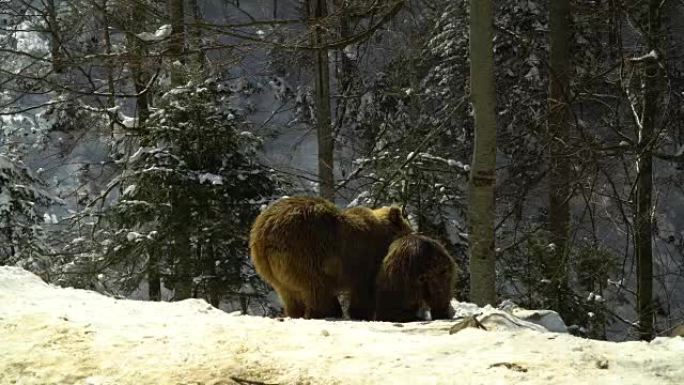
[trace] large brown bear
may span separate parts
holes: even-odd
[[[286,316],[312,318],[342,317],[342,312],[337,296],[341,291],[349,291],[349,316],[353,319],[372,320],[374,308],[374,278],[391,242],[395,239],[413,231],[398,207],[385,207],[374,210],[363,207],[342,210],[323,198],[303,197],[282,198],[263,211],[257,218],[251,229],[249,245],[252,259],[259,275],[273,286],[283,302]]]
[[[445,319],[453,317],[453,310],[450,304],[456,276],[458,272],[454,260],[440,243],[433,239],[417,234],[410,234],[395,240],[390,246],[387,254],[376,277],[376,310],[375,319],[379,321],[406,322],[420,320],[419,312],[428,306],[433,319]]]

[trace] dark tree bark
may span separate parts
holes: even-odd
[[[545,274],[550,281],[548,293],[552,308],[561,311],[565,301],[563,294],[567,285],[567,274],[566,270],[568,249],[570,214],[570,160],[567,152],[570,136],[568,95],[569,91],[570,59],[569,41],[570,37],[570,16],[571,10],[569,0],[555,0],[550,3],[549,15],[550,39],[550,65],[548,106],[549,110],[548,120],[550,160],[549,181],[549,212],[548,225],[551,241],[556,246],[548,262]]]
[[[221,289],[220,280],[217,273],[216,264],[217,260],[213,243],[209,242],[204,248],[204,261],[205,263],[204,274],[208,276],[207,289],[207,296],[211,305],[217,308],[219,307],[221,300]]]
[[[52,62],[52,68],[55,73],[61,73],[64,69],[63,57],[61,49],[61,45],[60,26],[57,17],[57,10],[55,4],[55,0],[46,0],[47,21],[50,37],[50,50]]]
[[[203,17],[199,3],[197,0],[190,0],[189,4],[192,11],[192,18],[193,20],[191,28],[191,34],[192,48],[197,51],[196,60],[200,70],[204,70],[206,61],[205,53],[202,46],[202,35],[201,24],[203,20]]]
[[[189,298],[192,296],[193,279],[193,266],[191,252],[191,245],[187,235],[185,234],[176,234],[176,241],[177,247],[175,248],[176,258],[175,274],[176,280],[174,290],[174,300],[181,300]]]
[[[161,301],[161,279],[159,271],[159,259],[156,250],[149,250],[149,258],[147,267],[148,289],[148,296],[151,301]]]
[[[659,62],[660,14],[661,0],[650,0],[648,4],[647,29],[646,36],[651,53],[645,56],[641,64],[643,68],[643,101],[642,114],[637,147],[637,173],[635,222],[635,248],[637,263],[637,305],[639,316],[639,335],[641,340],[651,340],[654,336],[653,273],[652,236],[653,229],[652,212],[653,165],[653,151],[657,121],[660,112],[659,103],[661,92],[662,73]]]
[[[184,0],[168,0],[168,13],[172,31],[169,40],[168,51],[168,55],[171,62],[171,81],[172,85],[176,86],[184,84],[186,80],[181,66],[176,63],[184,64],[183,50],[185,41],[184,14]]]
[[[105,45],[105,51],[107,55],[106,64],[107,71],[108,99],[108,107],[114,107],[115,103],[114,92],[115,94],[115,88],[113,74],[113,68],[111,58],[112,48],[110,32],[110,23],[109,16],[107,12],[108,4],[108,0],[103,0],[101,6],[102,12],[103,34]]]
[[[174,236],[176,244],[175,252],[176,266],[176,281],[174,295],[175,301],[192,297],[193,277],[192,245],[182,217],[189,221],[189,210],[182,196],[177,196],[174,206],[177,210],[178,228]],[[176,86],[183,86],[187,80],[185,74],[184,61],[184,49],[186,38],[184,18],[185,19],[184,0],[168,0],[168,13],[172,31],[169,38],[168,53],[171,66],[171,85]]]
[[[125,41],[129,59],[126,64],[128,68],[135,92],[137,95],[136,100],[137,130],[143,129],[149,117],[151,102],[148,90],[152,77],[151,70],[148,66],[148,59],[149,53],[144,43],[135,35],[146,30],[149,25],[145,5],[142,1],[128,1],[118,10],[122,13],[109,13],[108,4],[110,0],[102,0],[101,9],[105,23],[105,35],[106,53],[111,54],[111,37],[109,31],[110,22],[125,32]],[[152,249],[148,251],[146,271],[148,283],[148,296],[151,301],[161,301],[161,280],[159,255],[157,250]],[[110,67],[110,73],[108,79],[110,94],[114,89]],[[110,96],[110,104],[113,104],[113,96]],[[112,63],[108,61],[108,68]]]
[[[136,34],[144,31],[148,23],[147,22],[144,4],[139,1],[129,2],[129,7],[127,11],[126,17],[119,20],[119,27],[126,31],[126,39],[127,49],[131,58],[127,64],[130,71],[135,91],[138,96],[136,98],[136,109],[139,127],[143,126],[149,117],[151,101],[147,88],[152,77],[150,69],[146,68],[147,58],[149,54],[148,50],[142,41],[137,38]]]

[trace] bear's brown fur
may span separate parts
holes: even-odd
[[[442,245],[435,240],[428,237],[416,234],[410,234],[395,240],[390,246],[387,254],[376,277],[376,310],[375,319],[379,321],[406,322],[420,320],[419,312],[428,306],[433,319],[441,319],[452,318],[453,312],[450,303],[457,273],[457,268],[453,259]]]
[[[342,317],[342,312],[337,296],[342,291],[349,291],[349,316],[353,319],[371,319],[373,315],[374,297],[374,278],[391,241],[412,231],[410,226],[397,207],[385,207],[374,210],[363,207],[342,210],[323,198],[301,196],[281,199],[263,211],[257,218],[251,229],[249,245],[252,259],[259,275],[273,286],[283,302],[286,316],[312,318]]]

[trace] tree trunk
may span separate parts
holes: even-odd
[[[638,140],[637,161],[636,165],[637,171],[635,222],[635,248],[637,264],[637,305],[639,316],[639,335],[641,340],[651,340],[654,336],[654,320],[653,297],[652,217],[652,190],[653,182],[652,153],[655,139],[654,135],[657,118],[659,114],[660,86],[662,74],[657,57],[648,55],[643,62],[643,80],[644,88],[642,117]],[[660,0],[649,0],[647,36],[651,50],[658,53],[660,28]]]
[[[148,292],[149,300],[154,301],[161,301],[161,280],[159,270],[159,258],[157,254],[157,250],[149,250],[149,258],[147,268],[148,288]]]
[[[185,39],[184,22],[184,0],[168,0],[168,13],[172,31],[169,41],[168,52],[171,64],[171,82],[173,86],[183,85],[186,82],[182,65],[184,63],[183,52]]]
[[[197,51],[196,58],[197,64],[202,72],[205,68],[206,60],[202,45],[202,33],[201,24],[203,20],[203,16],[200,8],[198,0],[190,0],[189,3],[192,13],[193,19],[191,31],[192,41],[192,48]]]
[[[212,242],[209,242],[205,248],[206,255],[205,260],[205,274],[210,276],[207,284],[209,304],[217,308],[219,307],[221,300],[221,283],[217,273],[216,262],[217,262],[215,250]]]
[[[104,27],[103,30],[103,34],[105,45],[105,51],[107,55],[106,61],[108,92],[108,107],[111,108],[115,106],[115,96],[114,98],[115,88],[113,74],[113,68],[111,55],[112,53],[112,48],[110,32],[110,22],[107,9],[108,7],[108,0],[103,0],[101,5],[102,11],[102,19]]]
[[[150,100],[148,91],[146,88],[152,77],[149,69],[145,68],[146,59],[149,55],[148,49],[145,46],[135,35],[143,31],[147,24],[145,8],[143,2],[136,2],[131,3],[131,7],[128,11],[126,17],[120,23],[128,23],[126,30],[126,39],[127,49],[131,57],[128,65],[136,94],[136,109],[138,120],[138,126],[141,127],[147,120],[149,116]]]
[[[149,92],[146,88],[151,79],[150,75],[143,67],[140,63],[132,65],[133,66],[132,75],[136,94],[138,95],[136,99],[136,107],[138,119],[138,125],[139,127],[145,124],[150,114],[150,103]],[[143,56],[138,56],[142,61]]]
[[[637,172],[635,223],[635,246],[637,265],[637,296],[639,319],[639,330],[640,338],[646,340],[653,338],[652,282],[653,278],[652,253],[652,243],[651,239],[652,229],[651,212],[652,190],[652,157],[651,150],[647,147],[652,139],[653,128],[652,123],[647,123],[647,116],[656,108],[649,105],[655,104],[647,100],[650,96],[648,90],[644,105],[644,120],[639,142],[636,168]],[[647,90],[649,81],[645,80]]]
[[[192,273],[193,269],[191,252],[192,250],[190,241],[185,233],[182,234],[177,234],[176,239],[177,248],[175,248],[175,252],[177,253],[175,275],[176,281],[174,289],[174,300],[178,301],[192,297],[193,275]]]
[[[471,101],[474,111],[475,133],[475,141],[469,185],[470,269],[471,278],[470,289],[471,301],[481,306],[488,304],[496,305],[495,281],[496,277],[495,269],[494,228],[495,200],[494,195],[496,151],[496,120],[495,107],[496,99],[493,69],[493,29],[492,2],[488,0],[470,0],[470,75]]]
[[[136,95],[137,130],[141,130],[150,116],[150,103],[148,87],[152,76],[149,69],[144,66],[149,53],[144,44],[136,37],[137,33],[143,32],[148,24],[146,16],[145,4],[139,1],[126,3],[126,6],[119,9],[120,15],[108,13],[109,0],[103,0],[102,9],[105,20],[105,41],[108,55],[112,52],[111,47],[111,36],[108,29],[111,22],[125,31],[126,48],[129,58],[127,64]],[[153,248],[149,252],[148,263],[146,267],[148,283],[148,296],[151,301],[161,301],[161,284],[160,263],[158,251]],[[111,58],[107,58],[108,68],[111,78]],[[110,85],[110,93],[113,93],[113,80],[107,78]],[[114,99],[112,94],[110,99],[112,104]],[[129,147],[129,155],[133,153],[131,149]]]
[[[61,50],[61,40],[59,24],[57,17],[57,9],[55,4],[55,0],[46,0],[47,24],[49,29],[50,39],[50,50],[52,62],[52,70],[56,73],[61,73],[64,69],[64,65]]]
[[[333,168],[334,162],[334,144],[331,123],[330,90],[328,49],[317,49],[315,53],[315,71],[314,75],[317,131],[318,143],[318,167],[320,195],[325,198],[334,201],[335,193]],[[309,0],[314,23],[312,30],[312,46],[320,46],[324,44],[322,23],[327,15],[327,4],[325,0]]]
[[[178,210],[179,225],[174,237],[176,244],[176,271],[175,300],[180,300],[192,297],[193,277],[193,259],[192,246],[187,228],[179,218],[184,217],[189,221],[189,209],[184,203],[184,197],[177,196],[175,206]],[[184,0],[168,0],[168,13],[172,31],[169,40],[168,53],[171,66],[171,85],[176,87],[184,85],[186,81],[183,52],[186,38],[185,34],[184,11]]]
[[[347,47],[341,47],[335,50],[333,94],[337,95],[334,105],[333,137],[339,139],[338,144],[350,146],[356,150],[357,144],[365,148],[373,145],[372,141],[367,140],[367,136],[359,130],[355,119],[358,114],[360,98],[358,94],[360,90],[358,81],[361,77],[354,62],[345,51]],[[344,40],[353,36],[353,30],[349,13],[349,3],[345,0],[333,0],[333,13],[337,15],[339,39]],[[347,172],[353,168],[351,164],[338,161],[337,166],[342,178],[347,182]]]
[[[339,59],[337,64],[338,84],[338,92],[341,96],[341,101],[337,104],[338,108],[338,112],[341,116],[336,120],[342,122],[349,104],[349,95],[351,94],[353,82],[354,64],[344,51],[344,47],[338,50]],[[335,6],[335,11],[339,16],[339,31],[341,39],[346,39],[352,36],[349,13],[344,1],[339,0],[334,2]]]
[[[550,241],[556,246],[547,263],[545,272],[546,278],[550,280],[548,295],[553,309],[560,311],[564,304],[563,293],[566,283],[566,267],[568,247],[569,224],[570,214],[569,208],[570,188],[570,165],[567,153],[570,128],[568,122],[569,115],[568,94],[570,67],[569,47],[570,31],[570,7],[569,0],[555,0],[550,3],[549,16],[550,38],[550,61],[548,113],[549,146],[550,156],[549,189],[549,210],[548,227],[550,234]]]
[[[621,15],[620,5],[618,4],[619,0],[608,0],[609,17],[608,20],[609,23],[608,28],[608,44],[609,56],[613,61],[617,58],[620,52],[619,46],[620,38],[620,24],[619,22]]]

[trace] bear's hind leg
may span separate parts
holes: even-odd
[[[279,289],[275,291],[277,291],[281,300],[283,303],[285,316],[292,318],[303,318],[305,315],[305,305],[299,293],[293,292],[286,290]]]

